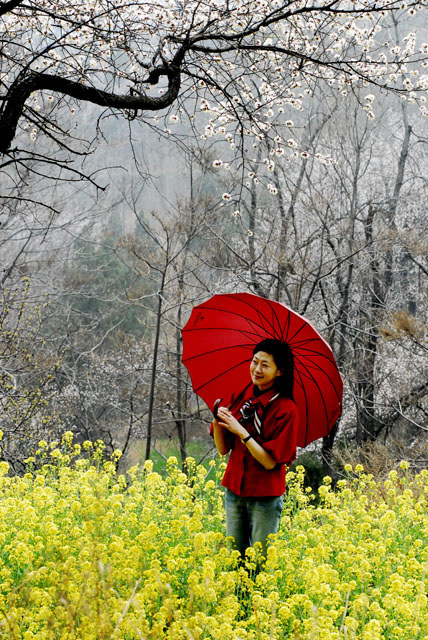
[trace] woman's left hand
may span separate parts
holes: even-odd
[[[232,433],[241,439],[246,438],[249,434],[246,428],[237,421],[227,407],[219,407],[217,414],[218,416],[218,424]],[[267,470],[273,470],[277,465],[276,460],[257,442],[252,437],[245,445],[248,449],[251,455]]]

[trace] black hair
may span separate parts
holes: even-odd
[[[282,395],[293,400],[294,372],[294,357],[290,346],[286,343],[276,339],[265,339],[255,345],[253,352],[253,357],[257,352],[262,351],[271,355],[277,367],[283,371],[282,375],[277,377],[274,386]]]

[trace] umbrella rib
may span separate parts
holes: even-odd
[[[328,348],[332,352],[331,346],[329,344],[321,335],[317,335],[317,337],[309,338],[304,338],[300,341],[296,342],[292,342],[304,328],[309,327],[315,333],[317,333],[315,329],[311,324],[311,323],[306,320],[301,316],[303,323],[289,340],[289,344],[298,344],[300,349],[302,347],[300,346],[306,342],[320,342]]]
[[[273,336],[278,339],[278,333],[281,340],[287,342],[288,342],[288,333],[290,325],[291,315],[289,309],[284,305],[278,302],[277,304],[284,308],[287,313],[287,327],[285,331],[285,338],[284,335],[284,331],[282,327],[278,316],[276,310],[272,304],[269,304],[270,301],[266,298],[261,298],[268,306],[270,311],[274,316],[276,320],[277,324],[279,328],[279,332],[275,332],[275,323],[271,321],[270,325],[272,329]],[[262,315],[256,305],[251,304],[248,300],[243,300],[239,297],[238,297],[230,293],[230,298],[235,300],[237,299],[241,302],[245,304],[256,311],[260,315]],[[302,319],[303,325],[294,335],[295,335],[307,324],[309,324],[304,318],[296,314]],[[254,294],[247,294],[248,296],[252,296]]]
[[[302,360],[304,359],[308,360],[312,363],[312,359],[314,356],[322,358],[324,360],[326,360],[334,366],[336,366],[334,361],[334,357],[332,353],[327,354],[317,350],[312,350],[306,349],[308,350],[296,350],[299,356]]]
[[[303,319],[303,323],[297,330],[293,335],[291,338],[286,337],[288,342],[291,346],[293,340],[295,340],[296,336],[307,326],[311,327],[311,329],[313,329],[312,325],[305,320]],[[305,339],[308,340],[314,340],[312,339]],[[321,338],[317,338],[315,339],[319,339]]]
[[[253,310],[254,310],[259,317],[260,318],[267,321],[267,317],[266,319],[264,315],[263,316],[257,306],[252,304],[246,300],[236,296],[233,294],[229,294],[231,300],[237,300],[242,303],[248,306]],[[221,309],[222,312],[230,313],[239,317],[243,318],[248,319],[245,315],[224,309]],[[274,325],[268,321],[268,325],[271,331],[271,335],[276,338]],[[259,327],[266,331],[264,323],[258,325],[254,321],[250,320],[252,322]],[[208,307],[204,306],[203,308],[217,311],[219,309],[213,309],[212,307]],[[251,295],[250,293],[246,295]]]
[[[309,353],[320,354],[323,352],[316,348],[312,349],[314,350],[308,348],[306,345],[309,345],[313,343],[322,345],[323,348],[328,351],[329,354],[328,357],[332,358],[333,354],[330,346],[324,339],[320,337],[314,338],[308,338],[300,341],[290,342],[288,343],[290,347],[295,349],[302,350],[306,349]]]
[[[340,400],[340,396],[337,389],[332,377],[325,368],[321,367],[318,363],[311,362],[308,364],[304,363],[302,357],[301,359],[300,354],[296,359],[299,363],[303,370],[302,373],[307,372],[308,374],[308,378],[313,380],[317,384],[314,377],[310,372],[311,369],[313,369],[324,374],[334,391],[338,400]],[[328,361],[338,373],[340,380],[340,375],[336,368],[334,362],[328,358]],[[322,354],[316,353],[320,356],[327,357]]]
[[[275,317],[278,326],[280,330],[280,334],[281,340],[286,343],[288,339],[288,333],[290,325],[290,312],[288,312],[287,317],[286,325],[286,329],[281,326],[281,323],[274,307],[270,305],[271,311]],[[285,334],[287,337],[284,337],[284,328],[285,330]]]
[[[201,352],[195,355],[182,358],[183,364],[191,360],[194,360],[200,357],[205,356],[211,354],[218,353],[222,351],[226,351],[230,349],[235,349],[237,345],[227,345],[229,346],[219,347],[203,352]],[[243,348],[247,348],[252,349],[254,343],[249,343],[239,345]],[[249,362],[251,358],[248,358],[242,362]]]
[[[215,326],[209,327],[205,326],[203,327],[197,327],[186,330],[187,329],[183,329],[182,332],[183,333],[187,331],[195,332],[198,331],[218,331],[237,332],[243,335],[254,336],[257,338],[260,338],[260,334],[255,331],[241,329],[230,327],[221,327]]]
[[[305,403],[305,432],[304,445],[305,447],[307,442],[308,436],[308,412],[309,414],[308,405],[308,400],[303,382],[301,377],[301,373],[300,371],[296,371],[297,375],[300,380],[300,386],[302,390]]]
[[[285,342],[291,347],[292,342],[301,331],[308,325],[314,332],[315,330],[311,324],[303,317],[296,313],[297,316],[302,319],[302,324],[294,334],[290,338],[288,334],[290,328],[291,314],[287,307],[278,302],[277,304],[282,306],[287,313],[286,328],[283,329],[275,308],[270,304],[268,299],[264,298],[260,298],[266,302],[270,311],[274,316],[280,331],[278,333],[275,329],[275,324],[273,321],[269,323],[273,336],[278,339],[278,334],[280,335],[280,339]],[[229,294],[231,299],[236,300],[248,306],[264,319],[267,319],[265,317],[257,307],[246,300],[233,294]],[[330,348],[327,342],[321,337],[315,339],[319,340]],[[235,314],[241,317],[246,317],[239,314]],[[253,294],[248,294],[246,295],[250,296]]]
[[[229,368],[222,371],[221,374],[216,375],[196,388],[194,388],[194,391],[197,392],[204,387],[208,385],[221,375],[222,376],[230,372],[244,364],[248,362],[248,359],[245,359]]]
[[[268,299],[262,298],[262,300],[265,300],[268,305],[269,310],[274,317],[276,321],[279,331],[275,331],[275,324],[274,320],[269,323],[272,330],[273,337],[281,340],[285,342],[289,343],[288,334],[290,326],[291,318],[291,314],[289,310],[285,305],[281,305],[281,303],[276,303],[282,306],[287,313],[287,319],[284,328],[283,328],[275,308],[269,303]],[[260,315],[264,318],[266,317],[257,309],[257,307],[244,300],[243,302],[249,306],[253,309]],[[307,324],[307,323],[302,317],[303,324]],[[295,335],[297,335],[297,331]]]
[[[266,331],[266,326],[262,323],[258,323],[241,313],[237,313],[236,311],[231,311],[228,309],[217,309],[213,307],[204,306],[204,310],[213,311],[220,311],[223,313],[227,313],[238,318],[242,318],[256,327],[258,327],[264,331]],[[253,307],[252,308],[256,311],[259,318],[264,319],[264,315],[263,317],[258,310]],[[273,332],[273,327],[270,327],[272,334]],[[235,329],[235,331],[240,331],[240,329]],[[193,331],[197,329],[189,329]]]
[[[328,430],[326,435],[330,432],[330,427],[328,417],[328,411],[325,400],[324,395],[321,390],[320,386],[315,378],[306,367],[305,372],[307,373],[307,377],[312,380],[312,381],[318,390],[319,395],[324,409],[324,413],[327,425]],[[302,389],[305,390],[304,386],[302,378],[302,371],[298,371]],[[307,433],[308,425],[308,420],[306,421],[305,438],[305,444],[306,442]],[[307,399],[306,392],[304,391],[305,401],[307,407]],[[331,382],[330,378],[327,376],[330,381]]]

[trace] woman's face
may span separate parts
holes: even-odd
[[[278,376],[282,375],[282,370],[278,369],[277,365],[276,365],[272,355],[262,351],[258,351],[254,355],[250,365],[250,373],[253,384],[257,386],[260,391],[264,391],[273,386],[275,381]]]

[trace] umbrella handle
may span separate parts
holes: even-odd
[[[218,398],[214,403],[212,412],[215,420],[216,419],[218,418],[218,409],[223,399],[224,398]]]

